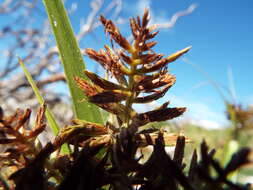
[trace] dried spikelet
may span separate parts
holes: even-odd
[[[127,90],[126,88],[122,86],[111,82],[100,77],[94,73],[91,72],[87,70],[84,71],[84,72],[87,77],[94,83],[100,87],[106,90]]]
[[[147,96],[139,97],[138,97],[133,100],[133,103],[148,103],[158,99],[162,98],[169,89],[170,89],[171,85],[167,85],[167,86],[160,90],[156,90],[155,93],[152,94]]]
[[[161,74],[163,73],[156,75],[148,75],[144,76],[141,80],[137,82],[136,89],[136,90],[140,91],[149,92],[153,90],[154,89],[159,88],[163,86],[169,86],[171,87],[176,81],[176,77],[174,75],[168,74]]]
[[[131,46],[129,42],[120,34],[119,30],[114,24],[111,20],[108,20],[102,16],[100,16],[100,20],[101,22],[104,26],[105,27],[105,31],[110,34],[111,38],[116,42],[123,48],[128,51],[131,50]]]
[[[55,147],[60,147],[62,144],[67,143],[74,143],[72,142],[78,143],[79,141],[81,142],[90,138],[91,137],[96,137],[109,134],[108,133],[108,129],[105,126],[90,122],[83,121],[79,120],[74,120],[73,123],[73,125],[66,126],[63,128],[61,130],[54,142]]]
[[[126,100],[129,96],[130,98],[130,93],[128,92],[123,91],[119,90],[114,90],[112,91],[105,91],[101,93],[96,94],[96,95],[90,97],[89,100],[90,101],[93,103],[102,104],[118,102],[120,102]]]
[[[131,123],[130,127],[139,127],[147,124],[151,122],[156,122],[169,120],[179,116],[183,114],[186,110],[186,108],[162,108],[164,109],[155,110],[139,114],[134,117],[133,120],[132,125]]]
[[[173,62],[174,61],[184,54],[188,52],[191,47],[188,47],[175,53],[171,55],[166,58],[164,58],[158,61],[153,65],[151,66],[145,66],[137,71],[137,72],[142,73],[144,73],[153,72],[163,68],[164,67],[169,63]]]
[[[87,96],[89,97],[97,94],[98,93],[104,91],[100,88],[99,88],[96,86],[92,84],[91,84],[85,80],[79,77],[76,77],[74,78],[77,84],[83,91],[86,95]]]

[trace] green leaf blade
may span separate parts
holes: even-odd
[[[20,59],[19,58],[19,63],[26,77],[34,92],[37,99],[41,106],[42,105],[44,104],[44,100],[40,93],[38,88],[35,83],[31,75],[25,66],[22,60]],[[55,136],[59,133],[60,128],[55,119],[51,111],[47,108],[45,114],[50,127],[52,130]],[[62,152],[67,154],[71,152],[70,151],[67,145],[65,143],[62,147]]]
[[[63,4],[61,0],[43,0],[45,6],[47,11],[48,15],[53,31],[57,44],[67,81],[72,99],[75,114],[78,119],[86,120],[87,121],[99,123],[103,123],[102,116],[98,107],[86,101],[81,101],[84,97],[84,93],[78,88],[73,78],[76,76],[87,78],[83,73],[85,66],[82,55],[79,48],[67,14]]]

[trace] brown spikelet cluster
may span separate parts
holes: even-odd
[[[104,79],[96,74],[86,70],[85,73],[90,80],[90,82],[77,77],[75,79],[77,83],[87,96],[89,101],[111,113],[116,114],[118,121],[125,127],[129,128],[130,131],[135,132],[142,126],[148,123],[152,122],[169,120],[179,116],[185,111],[185,108],[168,108],[166,103],[155,110],[143,113],[137,113],[133,108],[133,104],[142,104],[151,102],[163,97],[176,81],[176,77],[168,72],[167,65],[186,53],[190,48],[190,46],[169,56],[163,58],[161,54],[156,53],[151,49],[156,45],[156,41],[152,41],[158,32],[154,30],[154,26],[149,26],[149,11],[146,9],[142,18],[139,17],[130,19],[130,25],[133,37],[133,41],[129,42],[126,38],[122,36],[119,30],[111,20],[108,20],[101,15],[100,20],[104,26],[106,32],[110,37],[112,41],[117,43],[120,48],[119,49],[111,48],[106,45],[104,50],[96,51],[90,48],[86,49],[86,53],[89,57],[97,62],[104,67],[107,72],[117,80],[117,83]]]
[[[39,178],[42,180],[37,180],[36,176],[43,176],[44,172],[43,165],[46,159],[53,150],[53,147],[49,145],[44,148],[42,146],[38,140],[38,135],[42,133],[45,129],[46,125],[44,116],[45,114],[46,106],[44,105],[38,110],[35,123],[32,129],[28,128],[29,121],[31,114],[31,109],[26,109],[25,111],[18,109],[16,111],[13,115],[9,116],[5,116],[1,108],[0,125],[0,148],[5,148],[0,153],[0,177],[9,179],[14,180],[16,184],[20,184],[22,176],[32,175],[35,180],[32,182],[39,184],[43,183],[43,177]],[[10,183],[8,189],[15,189],[13,183]],[[40,156],[43,149],[48,151],[45,155],[43,152],[43,158]],[[0,189],[2,187],[0,181]],[[29,188],[22,188],[25,189],[31,189]]]
[[[11,163],[17,163],[21,164],[20,158],[24,164],[19,166],[22,167],[27,164],[28,160],[33,158],[37,153],[36,144],[35,140],[40,133],[43,132],[46,126],[45,121],[44,123],[45,106],[40,108],[37,114],[35,126],[32,130],[28,128],[29,119],[31,114],[31,110],[27,109],[24,111],[18,109],[14,114],[8,117],[3,116],[0,122],[0,145],[8,145],[8,147],[4,154],[0,154],[0,159],[8,161],[11,166]],[[17,161],[12,160],[13,157]]]

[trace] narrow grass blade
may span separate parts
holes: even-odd
[[[31,75],[25,66],[22,60],[20,59],[19,58],[19,63],[24,72],[26,77],[34,92],[38,101],[41,105],[44,104],[44,100],[40,93],[38,88],[33,80]],[[51,112],[48,108],[46,108],[46,112],[45,114],[50,127],[55,135],[57,135],[60,129],[52,113]],[[67,146],[68,145],[63,145],[62,149],[63,153],[68,153],[70,152]]]
[[[80,101],[84,99],[84,93],[79,89],[75,83],[74,78],[75,76],[84,77],[83,70],[85,69],[85,65],[79,48],[71,26],[70,22],[63,4],[61,0],[43,0],[54,34],[57,44],[60,55],[64,68],[65,73],[72,98],[75,113],[77,118],[83,120],[99,123],[103,123],[102,116],[99,109],[94,105],[86,101]]]

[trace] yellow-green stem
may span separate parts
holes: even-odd
[[[134,78],[136,69],[137,67],[137,65],[135,64],[131,64],[130,69],[131,74],[129,75],[128,84],[129,84],[128,89],[131,93],[131,95],[127,101],[126,102],[127,112],[130,113],[132,109],[132,107],[133,101],[136,96],[136,92],[134,92],[133,88],[135,84]],[[132,57],[132,61],[133,63],[136,61],[133,61],[139,58],[138,53],[133,47],[133,50],[131,54],[132,54],[131,59]],[[126,114],[126,117],[124,122],[125,122],[127,128],[129,126],[131,114]]]

